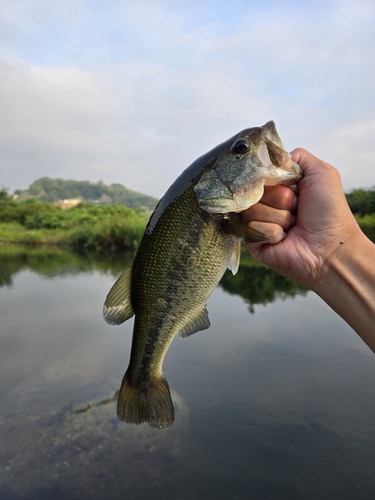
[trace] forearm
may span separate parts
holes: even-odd
[[[375,353],[375,245],[362,234],[353,241],[350,247],[350,242],[343,242],[338,250],[334,252],[328,261],[322,274],[313,289],[322,299],[350,325]],[[350,248],[344,248],[347,243]]]

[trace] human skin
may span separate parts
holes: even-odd
[[[297,186],[291,188],[279,185],[265,188],[265,192],[260,202],[242,213],[243,222],[264,233],[269,238],[268,242],[246,244],[247,248],[253,257],[283,275],[311,289],[316,293],[353,328],[375,353],[375,245],[364,235],[354,218],[346,201],[338,170],[300,147],[291,153],[293,161],[299,164],[304,172],[304,176]]]

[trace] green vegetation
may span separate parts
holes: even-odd
[[[66,247],[79,252],[110,253],[125,249],[132,250],[136,249],[142,237],[148,218],[144,205],[136,210],[123,205],[90,203],[80,203],[72,208],[64,210],[54,204],[42,201],[43,195],[38,198],[30,197],[15,201],[8,193],[4,187],[0,192],[0,243],[19,243],[30,246],[43,245]],[[362,229],[371,240],[375,242],[375,188],[369,190],[357,189],[346,195],[349,205]],[[88,196],[93,196],[102,192],[89,191],[97,186],[106,186],[101,183],[95,185],[87,182],[63,181],[45,178],[34,182],[29,191],[35,193],[42,187],[46,188],[49,195],[55,190],[58,196],[72,196],[77,192],[60,190],[65,186],[80,186],[81,192]],[[47,181],[51,181],[51,190],[49,190]]]
[[[241,264],[238,272],[234,277],[228,269],[222,278],[220,285],[225,291],[233,295],[238,295],[242,297],[248,305],[249,311],[254,313],[254,305],[271,303],[280,298],[284,299],[288,297],[293,297],[297,295],[305,295],[308,290],[304,287],[278,274],[263,264],[258,262],[250,256],[243,246],[241,254]]]
[[[56,179],[52,179],[48,177],[44,177],[33,182],[27,191],[16,190],[15,193],[21,200],[33,197],[45,202],[54,203],[60,200],[65,200],[80,199],[85,202],[97,202],[101,204],[112,204],[125,205],[130,208],[147,211],[152,210],[158,201],[157,199],[128,189],[119,183],[107,185],[102,182],[96,183],[91,183],[88,181],[80,181]]]
[[[361,217],[366,215],[375,213],[375,187],[367,190],[363,189],[356,189],[352,190],[349,194],[346,194],[346,198],[352,212],[357,215]]]
[[[89,273],[94,270],[98,270],[102,273],[111,275],[114,279],[118,277],[132,259],[133,252],[122,252],[111,254],[100,255],[91,253],[82,255],[57,247],[42,247],[38,246],[30,247],[19,245],[5,244],[7,245],[0,245],[0,287],[5,286],[12,286],[14,277],[23,270],[28,269],[37,274],[49,277],[80,273]]]
[[[346,195],[349,206],[362,230],[371,241],[375,242],[375,186],[371,189],[355,189]]]
[[[128,189],[119,183],[107,185],[102,182],[94,183],[87,181],[80,181],[56,179],[52,179],[48,177],[43,177],[33,182],[27,191],[16,190],[15,193],[22,200],[32,197],[44,202],[53,203],[63,200],[81,199],[84,202],[97,202],[101,204],[111,204],[124,205],[136,209],[152,210],[158,201],[157,199]],[[346,195],[348,203],[353,213],[362,216],[369,214],[375,213],[375,187],[371,189],[355,189]]]
[[[91,203],[82,203],[67,210],[32,197],[22,201],[14,201],[4,188],[0,193],[0,243],[20,243],[25,246],[0,245],[0,256],[2,263],[2,271],[0,275],[0,286],[11,284],[13,275],[22,269],[27,268],[42,274],[53,274],[74,271],[86,272],[97,268],[108,272],[117,261],[113,274],[117,276],[125,267],[132,254],[137,247],[143,234],[147,221],[147,215],[142,211],[137,211],[122,205],[102,205]],[[256,261],[243,249],[239,273],[234,277],[227,271],[219,284],[228,293],[242,296],[249,306],[249,310],[253,313],[255,304],[266,304],[278,298],[284,298],[307,293],[305,288],[275,273],[265,266]],[[357,189],[346,195],[350,206],[361,228],[371,240],[375,242],[375,190],[363,190]],[[76,254],[69,252],[65,249],[74,249]],[[48,248],[40,248],[41,244]],[[83,252],[85,257],[79,257]]]
[[[52,245],[65,246],[80,252],[112,252],[122,249],[133,249],[137,248],[144,231],[148,218],[146,214],[121,205],[99,205],[87,203],[82,203],[72,208],[64,210],[57,206],[31,198],[21,202],[14,201],[3,188],[0,192],[0,242],[13,243],[21,243],[27,245]]]
[[[371,241],[375,242],[375,213],[365,215],[362,217],[355,215],[355,217],[358,223],[362,230]]]
[[[115,280],[126,267],[132,258],[133,252],[123,252],[99,255],[91,253],[85,254],[75,253],[59,247],[42,247],[38,246],[30,247],[9,244],[0,246],[0,287],[8,287],[13,285],[13,280],[18,273],[27,269],[39,275],[48,277],[82,273],[89,273],[95,270],[111,275]],[[293,297],[298,294],[304,294],[308,291],[299,285],[277,274],[255,260],[243,249],[240,269],[235,277],[228,270],[220,283],[221,287],[230,294],[241,296],[248,304],[250,312],[254,312],[254,305],[270,303],[279,298]]]

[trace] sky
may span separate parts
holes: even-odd
[[[34,180],[43,177],[120,183],[133,190],[160,197],[179,174],[198,157],[241,130],[274,120],[287,150],[304,147],[338,168],[346,191],[359,187],[369,188],[375,185],[375,0],[274,1],[238,0],[105,0],[0,0],[0,184],[11,191],[27,188]]]

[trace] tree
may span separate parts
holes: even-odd
[[[352,190],[349,194],[346,194],[346,198],[352,212],[361,216],[362,217],[367,214],[375,213],[375,187],[369,190],[361,189],[356,189]]]

